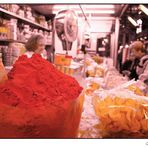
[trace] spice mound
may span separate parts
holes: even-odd
[[[43,138],[58,138],[69,137],[71,138],[76,137],[77,130],[79,123],[81,115],[83,101],[83,97],[81,96],[82,88],[75,79],[58,71],[52,64],[45,60],[38,54],[34,54],[31,58],[27,58],[26,54],[19,58],[14,65],[12,70],[8,74],[8,79],[5,83],[0,85],[0,137],[7,138],[34,138],[38,137]]]

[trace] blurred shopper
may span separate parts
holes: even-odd
[[[139,80],[143,81],[147,86],[148,84],[148,54],[146,54],[146,55],[142,57],[137,67],[136,71],[139,76]]]
[[[39,35],[33,35],[30,37],[25,45],[25,46],[27,50],[25,54],[29,58],[35,53],[39,54],[44,58],[46,59],[47,58],[46,54],[47,56],[45,48],[45,38],[41,35],[37,34]]]
[[[130,54],[131,52],[129,59],[126,61],[125,62],[122,67],[122,72],[123,74],[128,76],[130,80],[131,79],[135,78],[136,81],[138,78],[138,74],[136,70],[141,58],[145,55],[145,52],[143,43],[140,41],[136,41],[132,43],[129,48],[130,48]]]
[[[118,54],[117,58],[118,64],[117,68],[121,74],[122,72],[122,60],[123,48],[124,50],[123,46],[120,46],[119,51],[118,49]]]

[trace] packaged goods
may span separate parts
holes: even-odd
[[[142,96],[144,96],[144,94],[139,87],[134,85],[130,85],[129,87],[128,85],[128,89],[132,91],[136,94]]]
[[[103,77],[104,77],[105,69],[104,71],[103,67],[99,66],[97,68],[96,66],[95,72],[96,70],[95,74],[96,72],[96,76]]]
[[[93,104],[96,114],[98,117],[100,121],[99,125],[98,123],[98,128],[100,131],[101,136],[107,138],[147,138],[148,136],[148,97],[143,96],[139,96],[128,90],[112,90],[110,91],[98,92],[98,95],[93,98]]]
[[[98,64],[104,63],[103,62],[103,57],[97,56],[93,56],[92,59]]]
[[[88,85],[87,89],[85,91],[86,96],[87,95],[91,95],[94,91],[100,88],[100,85],[98,83],[94,82],[92,82],[92,83]]]
[[[60,72],[54,66],[37,54],[34,54],[30,59],[25,55],[21,56],[15,63],[12,69],[8,74],[8,80],[4,84],[0,85],[0,137],[3,138],[76,138],[81,115],[83,102],[84,96],[83,98],[82,88],[75,79]]]
[[[5,82],[8,78],[7,79],[7,74],[5,70],[4,66],[1,60],[0,61],[0,84]]]
[[[56,54],[55,57],[54,64],[56,65],[69,66],[70,66],[72,58],[72,56],[70,56],[62,54]]]
[[[116,87],[121,85],[127,82],[128,82],[128,78],[127,77],[123,77],[115,68],[111,68],[107,70],[105,74],[104,80],[105,84],[105,88],[107,89],[111,89],[116,88]]]

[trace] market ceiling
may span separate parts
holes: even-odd
[[[83,16],[83,11],[87,17],[103,17],[103,16],[107,17],[114,16],[112,17],[119,16],[121,14],[123,7],[124,9],[125,4],[117,5],[117,4],[115,5],[111,4],[107,5],[103,4],[86,4],[88,5],[80,4],[65,4],[67,5],[63,4],[45,4],[47,5],[43,4],[44,5],[40,4],[34,4],[36,5],[32,5],[32,8],[41,13],[47,16],[53,13],[53,14],[57,14],[60,10],[67,9],[72,9],[77,13],[79,17]]]

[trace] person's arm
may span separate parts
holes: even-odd
[[[130,70],[132,63],[132,61],[130,60],[128,60],[123,63],[125,64],[123,64],[121,69],[123,70],[121,71],[123,75],[128,76],[128,78],[131,73]]]
[[[147,79],[148,81],[148,61],[146,65],[146,66],[142,74],[139,75],[139,80],[143,81],[144,83]]]

